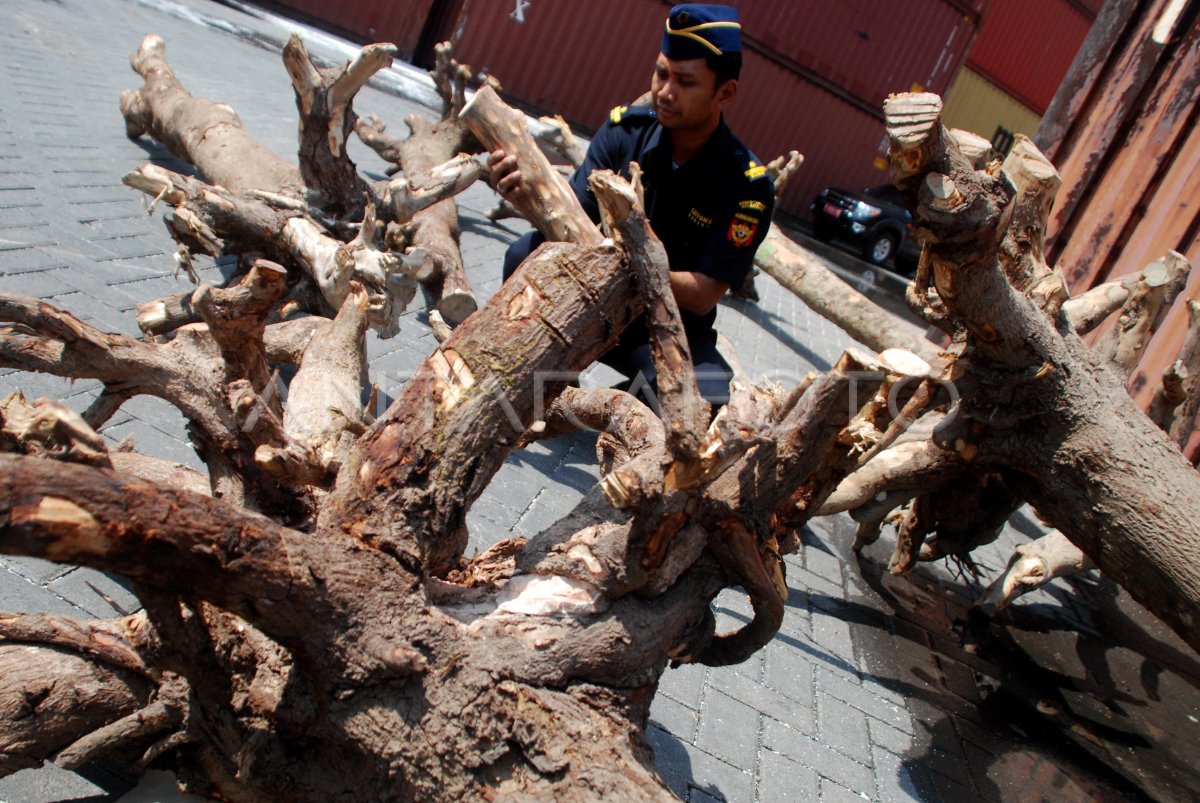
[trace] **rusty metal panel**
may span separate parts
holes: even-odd
[[[435,0],[276,0],[276,5],[298,12],[357,36],[364,42],[392,42],[399,48],[401,58],[411,59],[415,52],[421,32]]]
[[[1064,181],[1052,214],[1047,241],[1049,257],[1056,259],[1066,244],[1060,240],[1073,236],[1074,221],[1092,190],[1094,181],[1102,174],[1099,170],[1127,122],[1138,116],[1146,92],[1152,90],[1154,74],[1166,51],[1166,43],[1156,32],[1158,22],[1172,4],[1172,0],[1150,0],[1126,20],[1121,39],[1125,46],[1109,53],[1103,69],[1093,72],[1095,83],[1086,89],[1087,101],[1073,107],[1068,132],[1057,147],[1054,163]],[[1103,268],[1097,263],[1093,268],[1077,276],[1067,275],[1073,287],[1087,288]]]
[[[1038,115],[982,76],[970,69],[963,68],[944,99],[943,121],[949,126],[974,132],[996,143],[996,134],[999,127],[1012,134],[1021,133],[1032,138],[1040,121]]]
[[[982,20],[976,41],[968,57],[967,64],[1039,115],[1045,112],[1085,38],[1096,15],[1067,0],[1005,0],[990,5]]]
[[[1159,191],[1158,179],[1173,163],[1193,124],[1192,117],[1200,87],[1200,26],[1194,26],[1156,78],[1156,84],[1137,106],[1131,127],[1104,158],[1093,163],[1094,177],[1090,190],[1077,211],[1070,238],[1057,252],[1057,265],[1073,283],[1094,281],[1101,273],[1112,272],[1123,258],[1122,252],[1131,232],[1145,221],[1145,209]],[[1148,221],[1151,225],[1160,226],[1162,221]]]

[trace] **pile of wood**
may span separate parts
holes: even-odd
[[[909,331],[900,349],[848,350],[831,370],[785,390],[734,383],[732,401],[713,419],[695,384],[661,245],[650,230],[635,187],[606,172],[592,176],[608,238],[586,217],[517,114],[484,87],[466,104],[466,71],[441,50],[436,78],[446,105],[437,123],[410,118],[411,136],[397,141],[352,111],[353,96],[394,52],[374,44],[341,68],[317,69],[295,37],[283,53],[302,121],[296,168],[254,143],[228,108],[189,96],[166,63],[161,39],[148,37],[132,60],[146,84],[121,99],[131,135],[150,134],[196,167],[200,180],[144,165],[125,181],[168,206],[168,227],[188,253],[238,254],[244,270],[230,282],[142,306],[143,340],[103,333],[45,301],[0,295],[0,364],[104,382],[104,392],[81,417],[53,400],[5,402],[1,550],[114,571],[132,580],[144,610],[119,620],[79,621],[52,615],[0,614],[0,773],[52,760],[69,768],[102,758],[133,770],[165,761],[189,788],[231,799],[670,799],[644,739],[649,704],[668,663],[740,663],[768,642],[780,626],[787,592],[781,555],[797,547],[796,530],[815,514],[853,508],[868,541],[891,510],[906,502],[895,563],[969,551],[971,539],[1025,501],[1198,648],[1197,474],[1161,430],[1131,404],[1109,359],[1078,340],[1061,283],[1041,258],[1040,240],[1054,187],[1053,168],[1028,147],[1004,164],[975,169],[940,124],[937,97],[906,94],[887,103],[893,172],[927,242],[912,300],[952,344],[939,351]],[[514,449],[580,427],[598,428],[602,480],[569,515],[530,539],[510,539],[467,561],[466,513]],[[499,146],[519,156],[527,186],[521,212],[553,241],[538,251],[478,310],[462,275],[453,194],[481,176],[480,150]],[[363,341],[368,327],[388,336],[420,280],[433,288],[445,326],[442,341],[383,414],[371,416]],[[585,369],[641,313],[649,320],[663,403],[661,419],[625,393],[554,383],[541,409],[544,372]],[[136,394],[163,397],[183,413],[208,478],[131,451],[107,449],[95,431]],[[397,164],[400,177],[371,183],[360,178],[344,147],[355,132]],[[716,634],[709,602],[735,585],[750,597],[755,617],[734,633]],[[795,245],[774,234],[759,259],[795,269]],[[298,366],[281,403],[277,367]]]

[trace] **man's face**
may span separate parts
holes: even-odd
[[[718,118],[726,102],[728,82],[719,89],[715,87],[716,76],[704,59],[672,60],[660,53],[655,64],[651,90],[653,104],[659,121],[663,127],[669,130],[700,128],[710,125]]]

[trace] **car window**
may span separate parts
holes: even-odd
[[[863,191],[863,194],[868,197],[877,199],[896,206],[903,207],[904,203],[903,199],[899,192],[894,185],[888,184],[868,188]]]

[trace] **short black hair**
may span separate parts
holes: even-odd
[[[715,74],[714,88],[718,87],[730,80],[739,79],[743,61],[741,53],[727,53],[722,55],[710,55],[705,58],[708,66]]]

